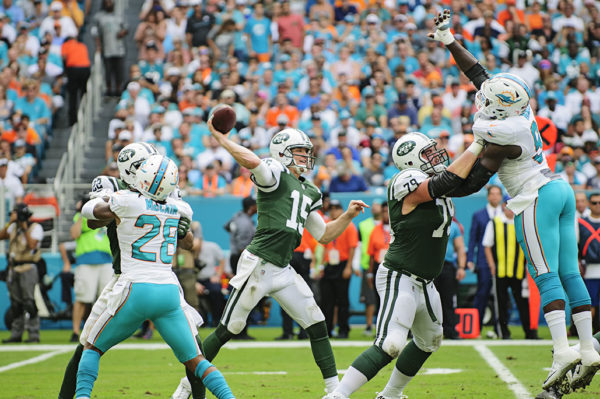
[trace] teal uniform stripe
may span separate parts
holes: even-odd
[[[153,195],[157,192],[164,177],[169,160],[167,158],[163,158],[163,159],[157,173],[149,190],[149,193]]]

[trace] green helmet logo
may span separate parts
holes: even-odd
[[[125,162],[134,157],[135,155],[135,150],[133,149],[125,149],[119,153],[118,160],[120,162]]]
[[[272,139],[273,144],[280,144],[288,140],[290,137],[288,133],[282,133],[277,135]]]
[[[397,151],[397,155],[399,156],[403,156],[409,153],[415,148],[416,144],[416,142],[412,140],[403,143],[398,147]]]

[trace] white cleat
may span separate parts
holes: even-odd
[[[189,399],[189,398],[192,393],[192,389],[187,377],[183,377],[180,382],[175,392],[172,394],[171,399]]]
[[[335,392],[331,392],[333,393],[329,393],[322,398],[323,399],[350,399],[340,394],[342,393]]]
[[[375,399],[408,399],[408,396],[401,394],[399,398],[394,398],[387,396],[385,396],[381,393],[376,393],[376,395],[377,395]]]
[[[585,351],[580,351],[582,359],[580,364],[576,366],[571,383],[571,388],[574,390],[587,387],[591,382],[597,371],[600,370],[600,356],[595,350],[589,350]]]
[[[576,351],[570,348],[569,348],[561,352],[555,352],[553,358],[553,363],[547,378],[543,384],[542,388],[545,389],[555,385],[560,385],[565,376],[575,365],[581,361],[581,355]]]

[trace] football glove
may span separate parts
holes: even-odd
[[[451,24],[451,15],[450,10],[444,8],[443,12],[439,13],[434,19],[435,27],[436,28],[435,32],[428,34],[428,37],[441,42],[445,45],[449,45],[456,40],[450,30]]]
[[[191,221],[190,219],[184,216],[180,216],[177,232],[177,235],[178,239],[183,239],[186,235],[190,229]]]

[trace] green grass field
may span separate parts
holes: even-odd
[[[550,341],[501,341],[480,339],[466,341],[446,341],[440,350],[432,356],[405,390],[410,399],[478,399],[533,398],[539,391],[551,362]],[[307,341],[289,341],[282,343],[273,340],[282,330],[274,328],[250,328],[250,334],[256,337],[257,341],[232,341],[225,346],[213,363],[223,372],[237,398],[302,399],[318,399],[324,395],[323,385],[318,369],[314,363]],[[183,366],[179,364],[170,350],[165,348],[160,337],[156,334],[152,340],[131,339],[111,350],[102,358],[99,376],[94,388],[92,398],[169,398],[184,373]],[[42,344],[0,346],[0,398],[15,399],[56,398],[65,368],[74,348],[74,344],[66,344],[71,332],[64,331],[42,331]],[[351,333],[350,340],[332,340],[338,368],[342,373],[360,352],[370,344],[369,338],[362,335],[362,329],[356,327]],[[351,398],[373,399],[376,392],[384,387],[391,372],[392,363]],[[584,392],[564,396],[569,399],[600,398],[600,377]],[[201,329],[199,334],[205,338],[212,330]],[[516,328],[513,337],[520,338],[523,334]],[[542,338],[548,338],[548,330],[540,330]],[[1,332],[0,339],[6,338],[9,332]]]

